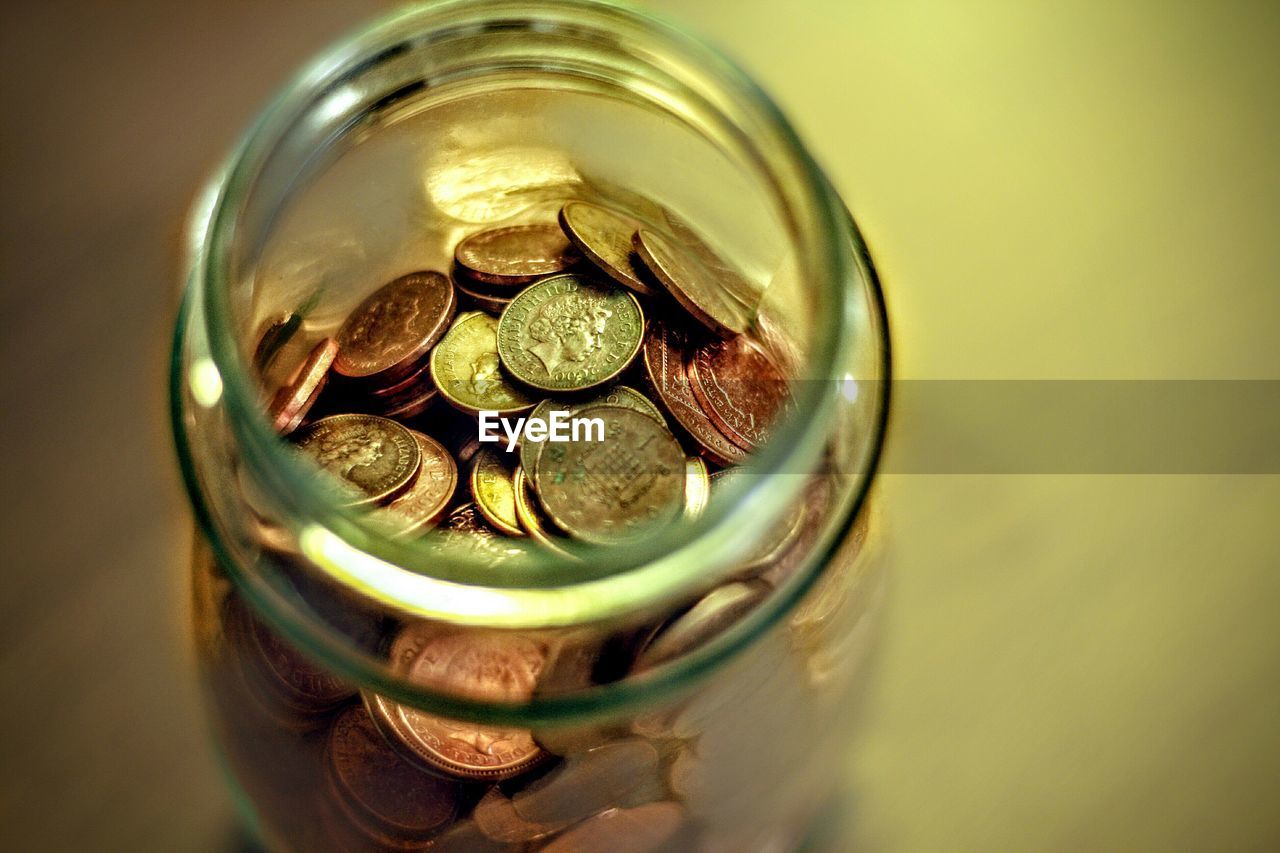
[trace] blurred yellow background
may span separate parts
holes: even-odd
[[[824,2],[792,3],[650,2],[727,49],[773,93],[827,169],[863,228],[887,291],[900,378],[1280,379],[1280,5],[1270,2]],[[0,41],[7,111],[0,263],[5,330],[0,357],[5,479],[0,735],[0,845],[8,849],[223,849],[233,843],[229,807],[203,734],[179,618],[187,519],[164,424],[164,359],[174,303],[178,227],[193,190],[274,88],[304,59],[342,31],[388,6],[370,1],[131,3],[35,3],[10,11]],[[887,474],[880,483],[884,514],[893,531],[894,572],[865,726],[849,753],[854,775],[843,846],[871,850],[1276,849],[1280,842],[1280,476],[936,476]],[[913,424],[897,420],[892,442],[909,441]]]

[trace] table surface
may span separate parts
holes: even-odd
[[[5,463],[3,550],[0,846],[10,849],[231,850],[238,842],[196,702],[182,620],[188,519],[164,424],[166,344],[174,311],[179,226],[193,191],[273,88],[313,50],[386,4],[334,0],[270,3],[31,3],[9,11],[1,39],[7,109],[0,263],[4,328],[0,373]],[[1277,379],[1280,334],[1280,157],[1280,6],[1259,2],[1084,2],[1055,7],[1013,2],[670,2],[654,4],[716,40],[748,66],[784,106],[858,217],[887,287],[899,377],[914,379]],[[884,475],[880,486],[895,564],[865,725],[849,749],[855,785],[847,813],[848,845],[871,850],[1273,848],[1280,842],[1280,632],[1280,477],[1256,475],[1050,475]],[[897,420],[889,453],[912,438],[913,424]]]

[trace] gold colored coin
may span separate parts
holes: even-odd
[[[374,513],[378,519],[388,522],[397,536],[406,536],[434,526],[442,517],[455,491],[457,483],[457,469],[453,458],[445,448],[433,439],[420,432],[409,430],[419,447],[422,460],[417,477],[403,493]]]
[[[534,469],[537,456],[545,442],[532,440],[522,435],[518,448],[521,467],[530,472]],[[571,411],[571,405],[548,398],[545,398],[537,404],[530,414],[530,419],[537,419],[544,422],[548,421],[554,411]]]
[[[591,400],[577,406],[572,410],[575,415],[588,408],[600,405],[612,405],[630,409],[646,415],[652,418],[660,424],[666,427],[666,422],[662,413],[654,403],[644,394],[629,386],[623,385],[616,385]]]
[[[480,512],[474,503],[467,503],[452,511],[436,530],[438,537],[435,541],[443,549],[445,545],[466,554],[468,558],[492,567],[496,567],[508,561],[523,556],[525,552],[508,538],[494,529]]]
[[[516,512],[521,526],[531,539],[561,557],[576,559],[575,555],[565,549],[556,534],[552,532],[550,523],[546,519],[537,504],[537,496],[533,494],[533,487],[523,468],[517,466],[513,479]]]
[[[332,415],[316,421],[298,437],[298,447],[345,486],[346,503],[351,506],[383,502],[400,493],[411,483],[421,463],[421,450],[409,430],[394,421],[377,416],[358,414]]]
[[[686,460],[685,505],[684,512],[684,517],[691,520],[699,517],[705,510],[710,500],[711,488],[710,478],[706,464],[700,457],[691,457]]]
[[[603,405],[585,408],[577,414],[584,418],[600,418],[604,423],[604,441],[594,441],[589,433],[576,440],[546,445],[539,454],[533,474],[534,488],[548,517],[571,537],[596,544],[611,544],[628,541],[651,530],[657,525],[671,520],[683,508],[685,500],[686,457],[679,443],[665,427],[646,414],[618,406]]]
[[[565,270],[578,260],[578,253],[558,226],[548,225],[511,226],[487,230],[470,236],[460,242],[455,251],[455,261],[468,275],[479,281],[500,285],[518,285]]]
[[[709,330],[721,337],[729,337],[747,331],[755,314],[735,298],[728,296],[722,281],[727,276],[741,276],[720,259],[711,255],[696,255],[666,236],[642,227],[634,236],[634,246],[640,258],[680,305]]]
[[[500,531],[511,536],[523,536],[524,532],[520,526],[516,513],[513,482],[514,472],[504,460],[502,454],[487,448],[478,452],[474,458],[469,483],[476,506],[484,517]]]
[[[654,418],[657,422],[666,426],[666,422],[661,412],[649,398],[637,390],[625,385],[616,385],[599,395],[581,403],[574,403],[547,398],[541,401],[530,414],[530,419],[548,420],[553,412],[560,411],[575,416],[584,409],[598,405],[615,405],[629,408]],[[522,436],[519,444],[520,464],[528,471],[533,471],[536,466],[537,457],[546,440],[536,441]]]
[[[460,316],[431,354],[429,373],[443,398],[456,408],[473,415],[482,410],[493,410],[504,416],[527,411],[535,404],[502,374],[497,346],[498,320],[483,312],[472,312]]]
[[[573,274],[564,274],[541,280],[518,294],[503,313],[499,322],[497,349],[503,365],[523,384],[548,392],[576,392],[606,384],[624,370],[638,354],[644,335],[644,316],[634,295],[622,288]]]
[[[639,222],[615,211],[582,201],[571,201],[564,205],[559,214],[559,222],[564,232],[582,254],[605,274],[628,289],[645,296],[654,296],[656,291],[643,279],[646,272],[642,261],[636,256],[632,243],[632,236],[640,226]]]

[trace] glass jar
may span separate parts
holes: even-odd
[[[189,274],[173,352],[171,408],[179,458],[199,526],[193,561],[193,627],[214,733],[245,816],[269,849],[779,850],[800,844],[839,778],[851,706],[881,583],[881,539],[868,497],[888,415],[888,337],[879,285],[852,219],[776,108],[741,72],[708,46],[648,15],[593,2],[442,2],[397,12],[326,51],[278,95],[198,202],[189,229]],[[545,215],[569,197],[603,202],[643,220],[687,221],[766,288],[753,332],[790,372],[793,407],[746,466],[713,494],[704,513],[634,545],[561,554],[529,542],[431,534],[398,538],[335,500],[308,463],[275,433],[264,411],[263,328],[284,353],[331,332],[368,292],[409,269],[447,268],[453,242],[481,228]],[[529,691],[479,692],[464,678],[428,677],[403,662],[440,643],[477,666],[518,659],[528,664]]]

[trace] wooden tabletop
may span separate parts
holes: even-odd
[[[164,417],[167,338],[176,305],[178,227],[194,190],[274,88],[314,49],[386,5],[364,0],[256,3],[29,3],[9,11],[1,36],[5,105],[0,368],[4,478],[0,838],[3,849],[221,850],[239,843],[197,701],[182,621],[189,525]],[[681,18],[738,56],[784,106],[860,220],[888,290],[899,376],[911,379],[1280,379],[1280,252],[1280,6],[1252,2],[1077,4],[882,2],[664,2],[652,5]],[[1276,475],[1013,475],[886,474],[880,482],[894,565],[866,722],[848,750],[853,779],[842,846],[873,850],[1274,849],[1280,842],[1280,524],[1280,478]],[[910,443],[915,426],[898,418],[890,455]]]

